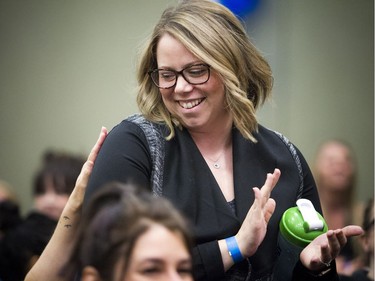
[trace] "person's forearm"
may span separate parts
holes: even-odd
[[[49,242],[36,263],[31,269],[26,276],[25,281],[34,281],[53,280],[60,281],[67,280],[58,275],[62,268],[69,258],[72,250],[72,242],[74,234],[74,230],[79,220],[79,214],[74,214],[70,211],[66,211],[62,213],[55,230]]]
[[[48,281],[52,280],[57,281],[66,280],[60,276],[60,271],[70,257],[73,245],[74,245],[74,235],[79,223],[82,209],[83,199],[86,189],[87,183],[92,171],[93,166],[99,151],[107,135],[107,129],[102,127],[101,132],[97,141],[90,153],[87,160],[83,166],[80,174],[77,179],[75,187],[72,192],[67,203],[64,208],[54,232],[46,247],[37,261],[28,273],[24,281]]]
[[[28,273],[24,281],[38,281],[49,280],[60,281],[67,280],[59,276],[62,268],[70,257],[73,245],[74,235],[79,223],[81,214],[83,197],[84,196],[87,180],[92,168],[93,162],[87,161],[84,166],[79,177],[78,177],[76,186],[69,198],[68,202],[65,206],[52,236],[46,247],[37,261]]]

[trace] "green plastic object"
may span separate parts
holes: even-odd
[[[317,212],[318,217],[323,223],[323,230],[309,230],[308,224],[304,220],[302,215],[298,207],[292,207],[285,211],[283,215],[279,225],[281,234],[291,243],[303,248],[305,247],[313,240],[318,236],[326,232],[327,232],[328,228],[326,223],[323,217]]]

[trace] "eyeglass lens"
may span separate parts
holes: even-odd
[[[181,74],[186,81],[191,84],[197,85],[198,84],[202,84],[208,81],[210,74],[209,65],[203,64],[199,64],[197,65],[193,65],[186,68],[180,71],[178,71],[167,69],[157,69],[151,72],[151,77],[156,86],[163,88],[170,88],[176,85],[178,75]]]

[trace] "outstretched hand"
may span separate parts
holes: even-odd
[[[300,259],[303,265],[307,268],[312,271],[321,271],[327,268],[331,262],[333,260],[338,256],[340,252],[346,244],[349,237],[360,235],[364,232],[361,227],[353,225],[349,225],[341,229],[330,230],[326,233],[322,234],[316,238],[307,246],[303,250],[300,255]]]
[[[245,257],[249,257],[254,254],[265,237],[267,229],[267,225],[276,207],[276,202],[269,196],[279,179],[281,174],[280,169],[275,169],[273,173],[268,173],[265,183],[261,189],[255,187],[253,188],[255,199],[253,204],[248,212],[246,217],[239,231],[236,236],[237,241],[242,254]]]
[[[108,133],[107,129],[102,126],[100,134],[87,159],[83,166],[79,175],[76,181],[76,184],[71,194],[68,203],[67,201],[66,209],[69,209],[73,211],[77,211],[81,207],[84,197],[89,178],[91,174],[96,158],[105,139]]]
[[[26,276],[25,281],[47,280],[64,281],[66,279],[59,275],[59,273],[62,267],[68,259],[72,249],[72,241],[74,233],[71,228],[79,224],[82,206],[87,184],[93,168],[94,163],[101,147],[108,133],[106,128],[102,127],[99,137],[82,168],[81,172],[78,177],[75,186],[63,211],[56,228],[49,242],[34,266],[31,269]]]

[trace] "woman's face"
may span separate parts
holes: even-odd
[[[172,115],[177,117],[184,126],[191,131],[203,132],[217,128],[221,128],[224,123],[231,119],[230,113],[225,107],[225,87],[219,75],[211,67],[210,72],[211,72],[209,80],[205,83],[200,85],[193,85],[189,83],[180,75],[177,77],[177,81],[175,86],[169,89],[159,89],[164,103],[168,110]],[[165,68],[180,71],[190,65],[196,63],[204,63],[195,56],[189,51],[177,40],[169,34],[164,34],[160,39],[157,46],[156,57],[157,55],[158,68]]]
[[[163,226],[156,224],[154,224],[143,234],[139,237],[134,246],[129,262],[128,269],[122,281],[168,281],[177,280],[192,281],[192,264],[190,255],[186,247],[180,234],[169,230]],[[122,268],[117,268],[120,273]]]
[[[68,194],[61,194],[57,193],[55,189],[50,185],[46,185],[46,190],[43,194],[39,194],[34,197],[34,206],[37,211],[55,220],[58,220],[68,200],[69,196]]]
[[[324,145],[324,146],[321,150],[317,159],[317,171],[319,175],[319,183],[324,187],[329,188],[336,191],[342,191],[350,187],[354,171],[353,165],[349,150],[345,146],[335,142],[331,142]]]

